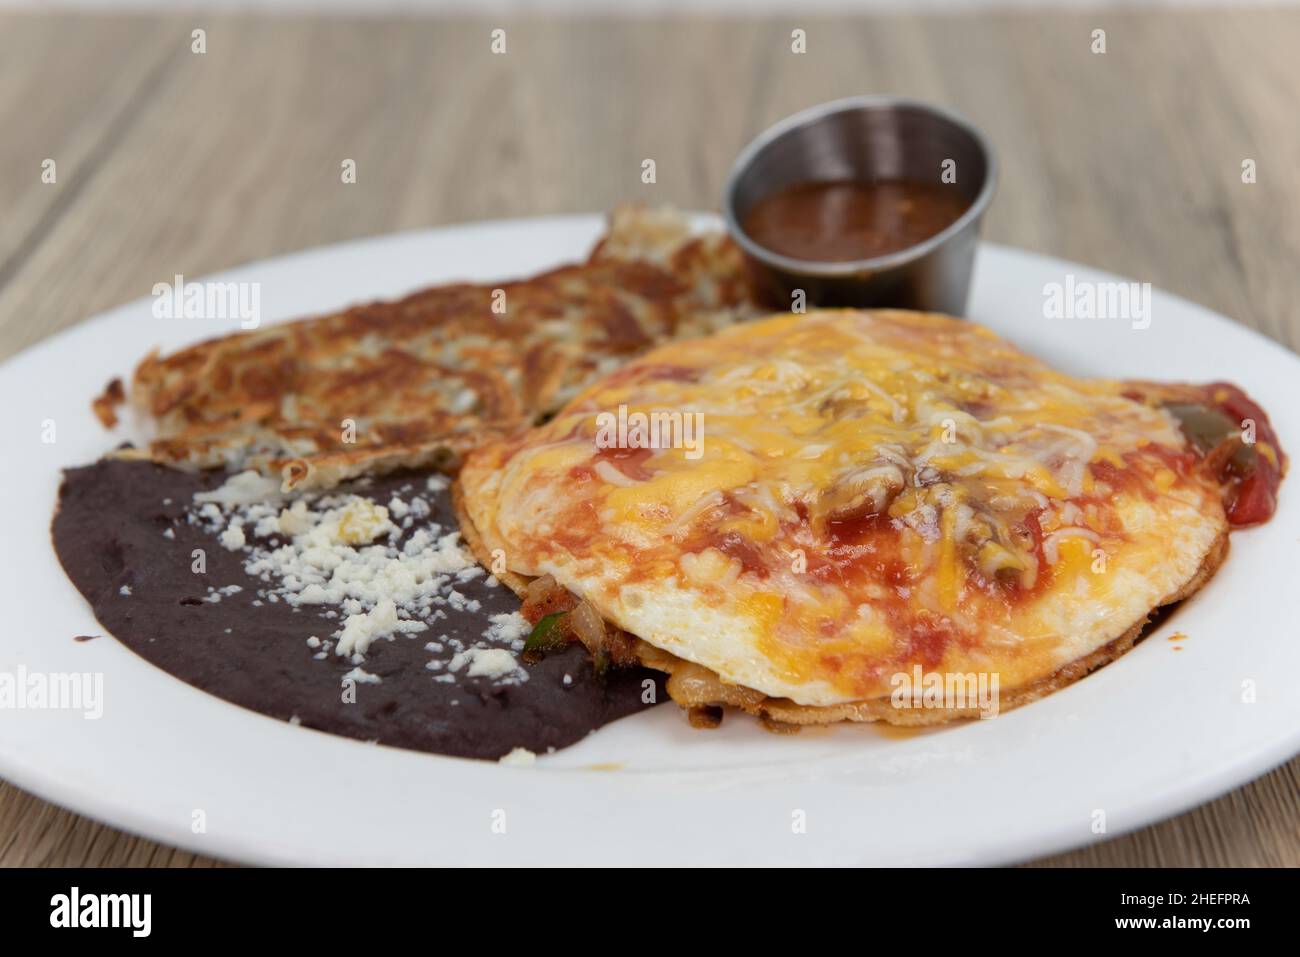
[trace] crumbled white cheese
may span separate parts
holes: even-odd
[[[365,671],[358,666],[349,671],[343,676],[345,680],[350,679],[359,684],[361,683],[376,684],[381,683],[382,679],[378,676]]]
[[[465,669],[468,677],[485,677],[493,679],[513,679],[521,682],[527,679],[527,673],[523,671],[517,658],[508,649],[473,647],[455,654],[447,665],[453,673]]]
[[[209,503],[227,508],[243,505],[253,505],[276,499],[280,496],[280,481],[264,476],[255,470],[248,470],[232,476],[221,486],[213,491],[196,493],[193,498],[200,503]]]
[[[303,499],[297,499],[291,507],[282,511],[276,516],[263,519],[268,535],[277,532],[285,535],[292,536],[305,532],[311,527],[312,522],[307,512],[307,502]]]
[[[305,608],[338,624],[328,639],[316,635],[306,642],[318,660],[330,653],[359,666],[375,641],[427,631],[430,622],[447,618],[446,608],[473,613],[481,610],[481,603],[458,590],[457,585],[483,578],[484,574],[455,531],[444,533],[440,526],[426,520],[433,507],[420,496],[392,495],[386,507],[360,494],[302,492],[291,499],[276,492],[268,500],[246,501],[255,488],[265,494],[270,488],[253,473],[240,473],[215,492],[198,494],[186,520],[219,538],[224,546],[243,554],[245,571],[263,583],[251,605],[286,603],[295,613]],[[493,615],[480,641],[468,642],[442,635],[426,649],[441,656],[433,680],[456,680],[457,675],[515,685],[529,678],[517,659],[530,626],[518,613]],[[391,517],[420,520],[419,525],[404,531]],[[437,476],[428,483],[431,489],[445,488],[446,478]],[[219,601],[222,594],[210,590],[209,601]]]
[[[220,543],[228,550],[233,551],[237,551],[243,548],[247,543],[244,531],[242,525],[232,524],[223,531],[220,536]]]
[[[535,765],[537,755],[533,752],[521,747],[516,747],[499,759],[499,764],[508,766],[523,767],[530,767]]]
[[[531,631],[532,626],[519,611],[490,615],[490,626],[484,634],[491,640],[513,646],[517,645],[516,650],[522,650],[526,637]]]
[[[132,594],[132,590],[129,585],[123,584],[119,589],[119,594],[123,596],[129,596]]]
[[[351,545],[366,545],[393,529],[387,509],[363,498],[353,498],[344,508],[338,518],[337,538],[341,542]]]
[[[388,598],[382,598],[370,611],[349,615],[345,620],[343,629],[337,634],[338,642],[336,653],[340,655],[358,654],[363,655],[367,652],[371,643],[378,637],[387,637],[397,632],[410,633],[427,629],[428,625],[424,622],[399,619],[395,602]]]
[[[223,597],[227,597],[242,592],[242,587],[236,584],[232,584],[218,589],[212,586],[208,586],[208,594],[203,600],[206,602],[214,604],[219,603]]]

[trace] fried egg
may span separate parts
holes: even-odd
[[[675,673],[684,662],[718,678],[719,686],[780,700],[788,714],[824,712],[825,720],[881,718],[880,709],[855,707],[889,700],[903,674],[995,674],[1004,696],[1060,686],[1128,647],[1153,609],[1200,587],[1224,556],[1234,496],[1257,474],[1279,479],[1286,462],[1265,423],[1248,471],[1232,470],[1221,442],[1213,454],[1190,439],[1170,403],[1195,398],[1226,421],[1244,395],[1227,387],[1157,387],[1065,376],[971,321],[915,312],[834,310],[775,317],[660,347],[588,386],[546,424],[487,444],[468,457],[458,482],[463,515],[481,549],[518,577],[550,576],[610,622],[658,651],[641,659]],[[1242,448],[1236,432],[1223,441]]]

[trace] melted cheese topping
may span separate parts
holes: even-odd
[[[891,676],[912,669],[998,672],[1004,690],[1043,676],[1120,635],[1193,576],[1225,525],[1217,489],[1198,471],[1176,424],[1165,411],[1123,397],[1120,382],[1078,380],[1056,372],[975,324],[925,313],[836,311],[774,318],[657,350],[589,387],[545,426],[478,451],[461,473],[467,508],[489,548],[502,548],[512,571],[551,575],[618,625],[659,647],[716,671],[723,679],[804,704],[833,704],[887,695]]]

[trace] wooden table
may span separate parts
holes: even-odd
[[[860,19],[438,21],[217,19],[199,16],[131,18],[0,14],[0,359],[113,305],[147,295],[154,283],[178,273],[194,277],[247,261],[354,237],[466,220],[599,210],[628,199],[716,209],[727,166],[744,143],[772,121],[819,101],[869,91],[899,92],[952,105],[982,125],[1000,151],[1004,177],[985,228],[988,238],[1084,262],[1152,283],[1230,315],[1295,349],[1300,342],[1300,125],[1300,12],[864,18]],[[1164,824],[1053,858],[1046,863],[1072,865],[1300,865],[1300,759],[1250,785]],[[215,863],[78,817],[0,782],[0,864],[118,865]],[[506,28],[506,54],[490,52],[490,30]],[[656,159],[657,184],[640,183],[642,159]],[[807,30],[807,54],[791,53],[793,28]],[[339,181],[345,158],[358,164],[354,186]],[[1089,51],[1095,28],[1106,29],[1106,54]],[[1257,162],[1258,183],[1241,182],[1244,159]],[[195,28],[206,29],[206,54],[190,50]],[[42,183],[42,162],[55,160],[57,182]]]

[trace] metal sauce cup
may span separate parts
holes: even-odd
[[[870,95],[834,101],[805,110],[773,126],[748,145],[735,162],[725,188],[723,208],[728,228],[746,255],[760,297],[775,308],[789,308],[796,290],[804,290],[809,305],[906,308],[962,315],[966,306],[981,220],[995,190],[997,161],[987,139],[972,125],[949,111],[917,101],[888,96]],[[836,262],[795,259],[764,248],[744,233],[742,224],[756,202],[792,185],[826,181],[900,179],[939,182],[946,161],[955,161],[955,187],[971,202],[969,208],[947,228],[915,245],[872,259]]]

